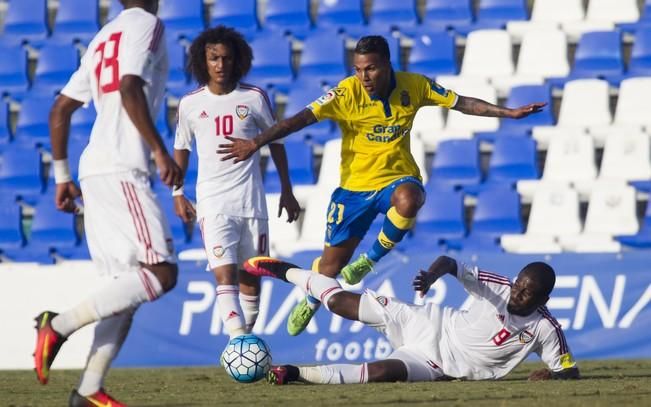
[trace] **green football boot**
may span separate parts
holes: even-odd
[[[354,285],[358,283],[363,279],[365,275],[372,271],[373,269],[374,262],[368,258],[366,254],[361,254],[358,259],[354,261],[346,266],[341,270],[341,274],[346,282],[351,285]]]
[[[287,325],[287,330],[290,335],[295,336],[303,332],[318,309],[320,304],[316,304],[316,306],[313,310],[308,303],[307,297],[304,297],[292,310],[288,318]]]

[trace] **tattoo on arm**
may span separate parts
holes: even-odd
[[[509,113],[510,109],[495,105],[480,99],[469,97],[459,95],[457,103],[453,109],[457,110],[465,114],[490,117],[509,117]]]
[[[255,138],[256,144],[259,146],[265,145],[273,141],[277,140],[302,129],[316,122],[316,118],[310,109],[304,109],[292,117],[291,117],[279,122],[260,134]]]

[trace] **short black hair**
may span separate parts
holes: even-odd
[[[540,284],[541,289],[543,290],[542,294],[546,296],[550,295],[555,285],[556,278],[554,269],[549,265],[543,262],[533,262],[524,267],[521,272],[525,274]]]
[[[371,35],[369,36],[364,36],[358,41],[354,50],[354,54],[368,54],[375,53],[379,55],[387,61],[390,61],[390,52],[389,47],[387,41],[383,36],[375,35]]]
[[[253,54],[251,47],[240,33],[232,28],[221,25],[212,28],[206,29],[197,37],[193,41],[190,47],[187,65],[187,70],[197,81],[202,86],[209,83],[210,77],[207,70],[205,48],[207,44],[223,44],[229,47],[233,54],[234,59],[233,76],[232,80],[236,83],[249,72],[252,64]]]

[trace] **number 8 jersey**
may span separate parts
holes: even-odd
[[[197,192],[197,212],[199,218],[212,214],[264,219],[268,218],[260,168],[260,155],[258,151],[247,160],[235,164],[232,160],[222,161],[222,156],[217,153],[220,144],[229,143],[225,136],[247,139],[251,139],[274,124],[270,102],[265,92],[255,86],[239,83],[231,93],[220,95],[214,94],[205,86],[184,96],[179,103],[177,115],[177,126],[174,146],[175,150],[192,150],[192,143],[195,138],[198,159]]]
[[[145,93],[152,118],[156,117],[163,99],[168,69],[167,51],[164,39],[164,26],[159,19],[141,8],[135,7],[124,10],[113,20],[109,22],[98,32],[90,43],[77,71],[73,75],[61,93],[76,100],[86,103],[93,101],[97,114],[88,145],[81,157],[79,169],[79,178],[94,175],[134,170],[149,172],[149,166],[151,150],[139,133],[123,107],[120,92],[120,81],[126,75],[134,75],[144,79]]]

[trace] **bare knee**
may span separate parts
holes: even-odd
[[[392,204],[400,215],[411,218],[416,216],[419,210],[423,205],[425,200],[424,195],[418,187],[414,185],[405,186],[404,188],[399,187],[394,193],[392,197]]]
[[[175,287],[177,283],[178,273],[178,268],[177,264],[164,262],[153,265],[143,265],[148,269],[156,276],[162,287],[164,292],[171,291]]]

